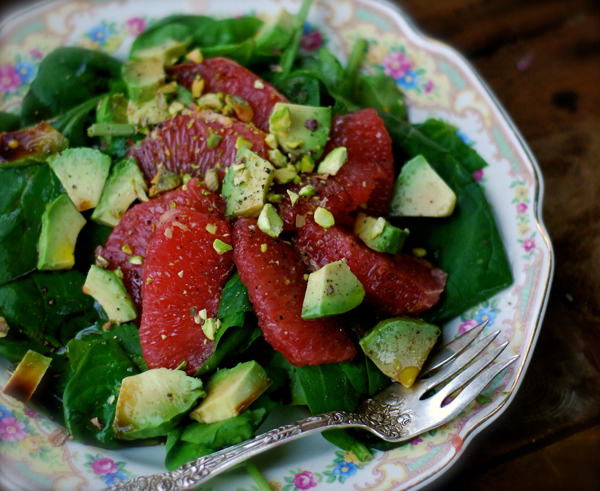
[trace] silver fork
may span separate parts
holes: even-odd
[[[172,472],[140,477],[111,486],[106,491],[186,490],[194,488],[203,482],[251,457],[286,442],[324,430],[352,427],[366,429],[386,441],[396,443],[412,439],[418,435],[450,421],[466,408],[494,377],[514,362],[519,356],[513,356],[497,363],[492,363],[509,343],[503,343],[474,361],[494,340],[501,331],[497,330],[470,346],[487,325],[486,321],[447,344],[429,358],[416,383],[408,389],[395,382],[372,398],[364,402],[357,413],[335,411],[314,416],[274,429],[245,442],[200,458],[183,466]],[[453,400],[447,401],[459,389],[463,389]]]

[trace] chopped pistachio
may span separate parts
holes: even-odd
[[[413,255],[417,257],[424,257],[427,255],[427,251],[425,249],[421,248],[413,248],[412,251]]]
[[[290,164],[284,168],[276,169],[273,174],[274,180],[279,184],[286,184],[290,182],[297,176],[297,172],[294,166]]]
[[[290,190],[287,190],[287,194],[289,195],[292,205],[295,205],[299,198],[299,195],[296,193]]]
[[[305,173],[309,173],[313,172],[315,165],[314,161],[310,155],[306,154],[302,157],[300,164],[300,172]]]
[[[202,63],[203,61],[203,56],[200,50],[201,49],[196,48],[190,52],[185,55],[185,58],[193,62],[198,63]]]
[[[275,135],[271,133],[269,133],[265,138],[265,142],[269,148],[274,149],[276,149],[278,145],[277,140]]]
[[[143,263],[143,257],[138,255],[134,255],[129,258],[129,262],[132,264],[137,265],[142,265]]]
[[[207,338],[211,340],[214,340],[216,332],[217,332],[221,325],[221,320],[217,319],[210,318],[205,320],[204,324],[202,325],[202,329]]]
[[[254,114],[251,106],[246,100],[239,96],[235,95],[227,94],[225,97],[225,103],[231,107],[232,107],[238,119],[244,122],[248,122],[252,121]]]
[[[253,144],[249,141],[241,137],[238,137],[235,144],[235,148],[238,150],[242,148],[244,148],[251,149]]]
[[[210,190],[216,192],[219,188],[220,184],[219,177],[218,173],[216,169],[211,169],[206,172],[204,179],[206,187]]]
[[[124,244],[121,248],[122,251],[126,254],[133,254],[133,252],[130,245],[128,244]]]
[[[197,99],[201,96],[203,92],[205,87],[205,83],[204,79],[200,78],[195,78],[193,82],[191,87],[192,97]]]
[[[210,129],[209,130],[209,136],[207,140],[207,146],[212,149],[214,149],[220,144],[223,139],[223,137],[214,132]]]
[[[314,213],[314,218],[316,223],[324,228],[328,228],[334,225],[335,221],[333,216],[326,208],[318,207]]]
[[[278,168],[282,168],[288,166],[288,160],[282,152],[278,149],[272,149],[267,152],[270,160],[273,165]]]
[[[302,187],[299,192],[299,196],[312,196],[315,194],[315,190],[313,186],[311,185],[307,185],[303,187]]]
[[[261,252],[264,253],[266,252],[268,248],[268,244],[264,243],[262,244],[261,245]]]
[[[260,90],[265,88],[265,86],[263,82],[259,79],[256,79],[253,84],[254,88],[258,89]]]
[[[221,255],[227,252],[228,251],[232,250],[232,246],[226,243],[219,239],[215,239],[213,243],[213,247],[218,254]]]
[[[285,196],[281,194],[269,193],[266,197],[268,202],[275,203],[280,203],[283,201],[284,197]]]

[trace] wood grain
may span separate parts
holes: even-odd
[[[459,461],[451,470],[425,489],[429,491],[460,487],[464,490],[600,490],[600,314],[600,2],[585,0],[562,1],[482,0],[405,0],[398,3],[427,34],[444,40],[464,53],[493,89],[528,141],[541,166],[545,180],[544,218],[555,248],[556,272],[550,301],[536,350],[522,385],[513,403],[495,423],[476,437]]]

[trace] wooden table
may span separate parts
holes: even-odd
[[[425,490],[454,490],[600,491],[600,2],[591,0],[395,0],[424,32],[455,47],[466,56],[489,84],[512,117],[531,147],[542,169],[545,181],[544,218],[555,249],[556,268],[550,301],[533,359],[514,401],[502,416],[474,439],[456,465]]]

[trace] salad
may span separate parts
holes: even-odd
[[[217,20],[201,16],[171,16],[156,23],[137,38],[125,63],[83,48],[59,48],[44,60],[18,115],[0,114],[0,211],[0,354],[19,366],[4,391],[25,402],[31,399],[64,424],[70,437],[103,448],[167,442],[165,464],[168,469],[251,437],[267,416],[280,405],[306,405],[312,413],[353,409],[394,380],[410,386],[438,336],[441,323],[508,286],[513,280],[490,206],[471,174],[486,164],[443,120],[410,125],[402,96],[394,81],[382,74],[359,71],[367,43],[358,40],[344,68],[326,48],[309,54],[298,46],[310,2],[306,0],[296,17],[284,11],[269,25],[254,17]],[[371,450],[390,446],[361,431],[325,432],[324,437],[363,460],[372,458]]]

